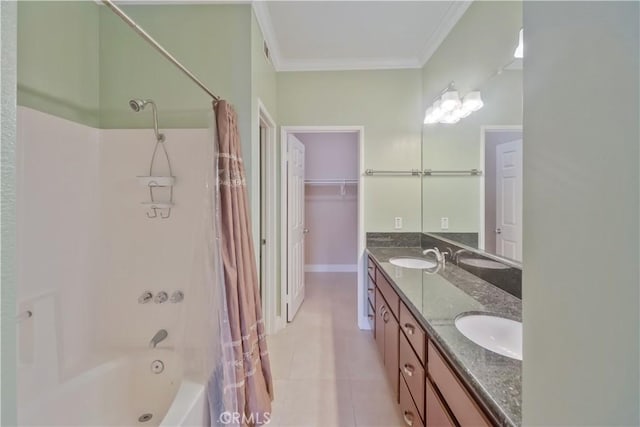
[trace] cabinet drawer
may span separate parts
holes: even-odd
[[[412,399],[406,383],[403,378],[400,378],[400,408],[404,423],[408,427],[414,427],[425,426],[421,418]]]
[[[426,425],[430,427],[457,427],[456,423],[450,413],[445,403],[441,400],[430,381],[427,378],[426,383]]]
[[[404,303],[400,303],[400,326],[407,338],[413,349],[416,353],[421,363],[425,366],[425,343],[426,335],[424,331],[405,305]]]
[[[370,277],[374,282],[375,284],[376,276],[376,269],[375,264],[371,257],[367,257],[367,268],[368,274]]]
[[[421,418],[424,419],[424,398],[425,376],[425,372],[423,368],[405,336],[400,333],[400,341],[399,364],[400,371],[405,381]]]
[[[435,385],[443,397],[458,422],[461,426],[491,426],[474,400],[467,392],[462,384],[458,379],[455,373],[451,371],[448,364],[434,346],[430,340],[428,343],[428,372]]]
[[[368,298],[371,304],[375,306],[375,283],[371,277],[368,277],[367,284],[367,292]]]
[[[396,319],[400,318],[399,317],[399,298],[393,288],[382,274],[377,274],[376,284],[382,294],[387,302],[387,306],[393,314]]]

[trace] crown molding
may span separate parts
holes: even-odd
[[[176,6],[185,5],[221,5],[250,4],[254,2],[250,0],[118,0],[113,2],[117,5],[178,5]],[[99,5],[104,6],[103,2],[100,0],[92,0]]]
[[[314,59],[304,60],[287,60],[281,61],[277,71],[342,71],[365,70],[409,69],[417,69],[423,67],[417,58],[410,59],[404,58],[361,58],[343,59],[339,59],[326,59],[318,60]]]
[[[420,58],[421,66],[424,66],[431,57],[437,50],[460,19],[464,14],[473,1],[474,0],[455,0],[446,11],[435,31],[429,36],[419,57]]]
[[[281,71],[281,64],[282,64],[279,45],[278,44],[277,39],[266,0],[261,1],[251,1],[253,10],[265,41],[269,49],[271,62],[276,72],[277,71]]]

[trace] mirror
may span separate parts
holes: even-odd
[[[422,179],[422,232],[433,234],[482,251],[518,262],[522,259],[522,60],[514,58],[521,25],[521,12],[508,2],[501,2],[490,16],[483,17],[487,31],[470,35],[471,30],[465,27],[471,20],[461,20],[432,60],[425,66],[424,81],[434,83],[425,88],[423,107],[425,111],[448,90],[457,90],[461,99],[470,91],[480,91],[483,107],[453,124],[439,123],[425,124],[423,129],[422,170],[433,170],[433,175],[425,174]],[[475,168],[479,174],[471,173]]]

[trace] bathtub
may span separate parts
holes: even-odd
[[[55,388],[54,392],[41,397],[27,406],[18,408],[18,420],[20,426],[173,426],[203,426],[205,403],[204,385],[182,380],[182,365],[179,355],[170,350],[154,349],[129,356],[116,359],[100,365],[73,378]]]

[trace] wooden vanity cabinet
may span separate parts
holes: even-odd
[[[375,313],[374,334],[378,351],[383,359],[387,375],[394,388],[395,398],[400,404],[405,424],[409,426],[444,427],[489,426],[494,425],[462,381],[454,369],[433,342],[431,338],[421,326],[378,267],[368,258],[368,271],[373,284],[374,308]]]

